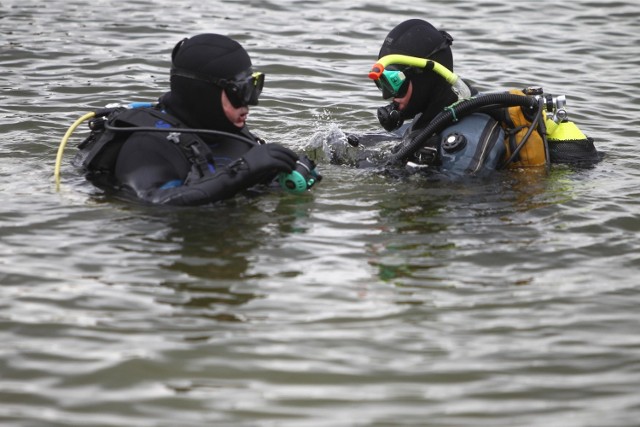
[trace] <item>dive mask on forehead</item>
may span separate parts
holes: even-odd
[[[236,108],[251,105],[258,105],[258,99],[263,89],[265,76],[262,72],[253,72],[251,69],[231,79],[224,79],[206,76],[173,67],[171,71],[171,75],[180,76],[213,84],[223,89],[232,105]]]

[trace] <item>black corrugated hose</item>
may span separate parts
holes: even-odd
[[[519,106],[530,109],[533,113],[539,107],[538,102],[534,97],[528,96],[517,95],[509,93],[496,93],[494,94],[488,94],[464,100],[458,103],[448,107],[440,113],[417,135],[390,157],[388,164],[397,164],[405,162],[407,158],[414,154],[421,148],[431,136],[440,132],[452,123],[457,121],[464,117],[481,109],[485,111],[497,108],[505,108],[515,106]]]

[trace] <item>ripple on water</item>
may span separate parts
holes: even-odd
[[[49,2],[36,5],[10,0],[0,4],[0,59],[6,69],[0,84],[0,125],[4,138],[0,148],[0,339],[0,417],[10,425],[292,425],[438,425],[600,425],[635,426],[638,418],[637,259],[638,152],[635,148],[640,113],[632,95],[640,85],[637,72],[638,9],[634,2],[523,3],[458,1],[430,4],[428,14],[419,5],[392,6],[364,1],[186,2],[179,7],[162,1]],[[315,154],[325,179],[307,196],[264,195],[196,209],[164,209],[130,205],[110,198],[88,185],[71,164],[74,147],[87,132],[77,129],[63,158],[61,192],[53,190],[53,159],[66,128],[86,111],[113,102],[155,99],[168,88],[169,53],[179,39],[207,30],[230,34],[249,48],[255,66],[268,75],[260,105],[251,109],[250,124],[263,138]],[[486,181],[449,182],[416,176],[399,179],[332,163],[332,151],[356,156],[345,135],[377,131],[375,109],[385,102],[366,75],[392,25],[411,17],[425,17],[453,35],[456,72],[486,91],[535,85],[568,97],[569,114],[608,156],[593,168],[554,167],[550,174],[506,173]]]

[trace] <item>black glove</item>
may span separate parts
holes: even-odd
[[[278,144],[271,143],[255,146],[243,156],[244,162],[251,173],[261,175],[270,172],[285,172],[290,173],[296,166],[296,162],[299,156],[291,150]]]
[[[239,192],[247,189],[259,183],[266,183],[280,172],[290,173],[296,166],[298,155],[291,150],[278,144],[265,144],[254,146],[242,157],[229,164],[228,167],[214,174],[206,176],[190,184],[154,192],[146,198],[154,203],[177,205],[195,205],[213,202],[230,198]]]

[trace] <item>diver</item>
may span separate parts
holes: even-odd
[[[271,185],[277,179],[284,188],[293,192],[306,191],[321,178],[311,160],[277,143],[266,143],[251,133],[246,124],[250,106],[257,105],[264,84],[265,74],[253,70],[250,56],[239,43],[226,36],[217,34],[201,34],[182,40],[175,45],[171,53],[170,91],[161,96],[156,103],[136,103],[125,106],[106,107],[88,115],[91,133],[80,145],[76,161],[84,170],[88,179],[101,189],[153,204],[180,205],[202,205],[230,198],[259,184]]]
[[[377,109],[377,117],[383,128],[401,140],[386,159],[387,165],[400,165],[412,170],[438,170],[454,176],[486,176],[498,169],[513,168],[548,168],[551,163],[591,164],[601,159],[591,138],[587,138],[566,115],[566,97],[545,94],[542,88],[530,87],[495,93],[483,93],[455,74],[451,46],[454,38],[422,19],[410,19],[399,24],[388,33],[379,51],[378,60],[367,75],[373,80],[384,98],[393,101]],[[369,136],[350,135],[347,140],[351,145],[368,147]],[[366,161],[358,164],[370,166]]]

